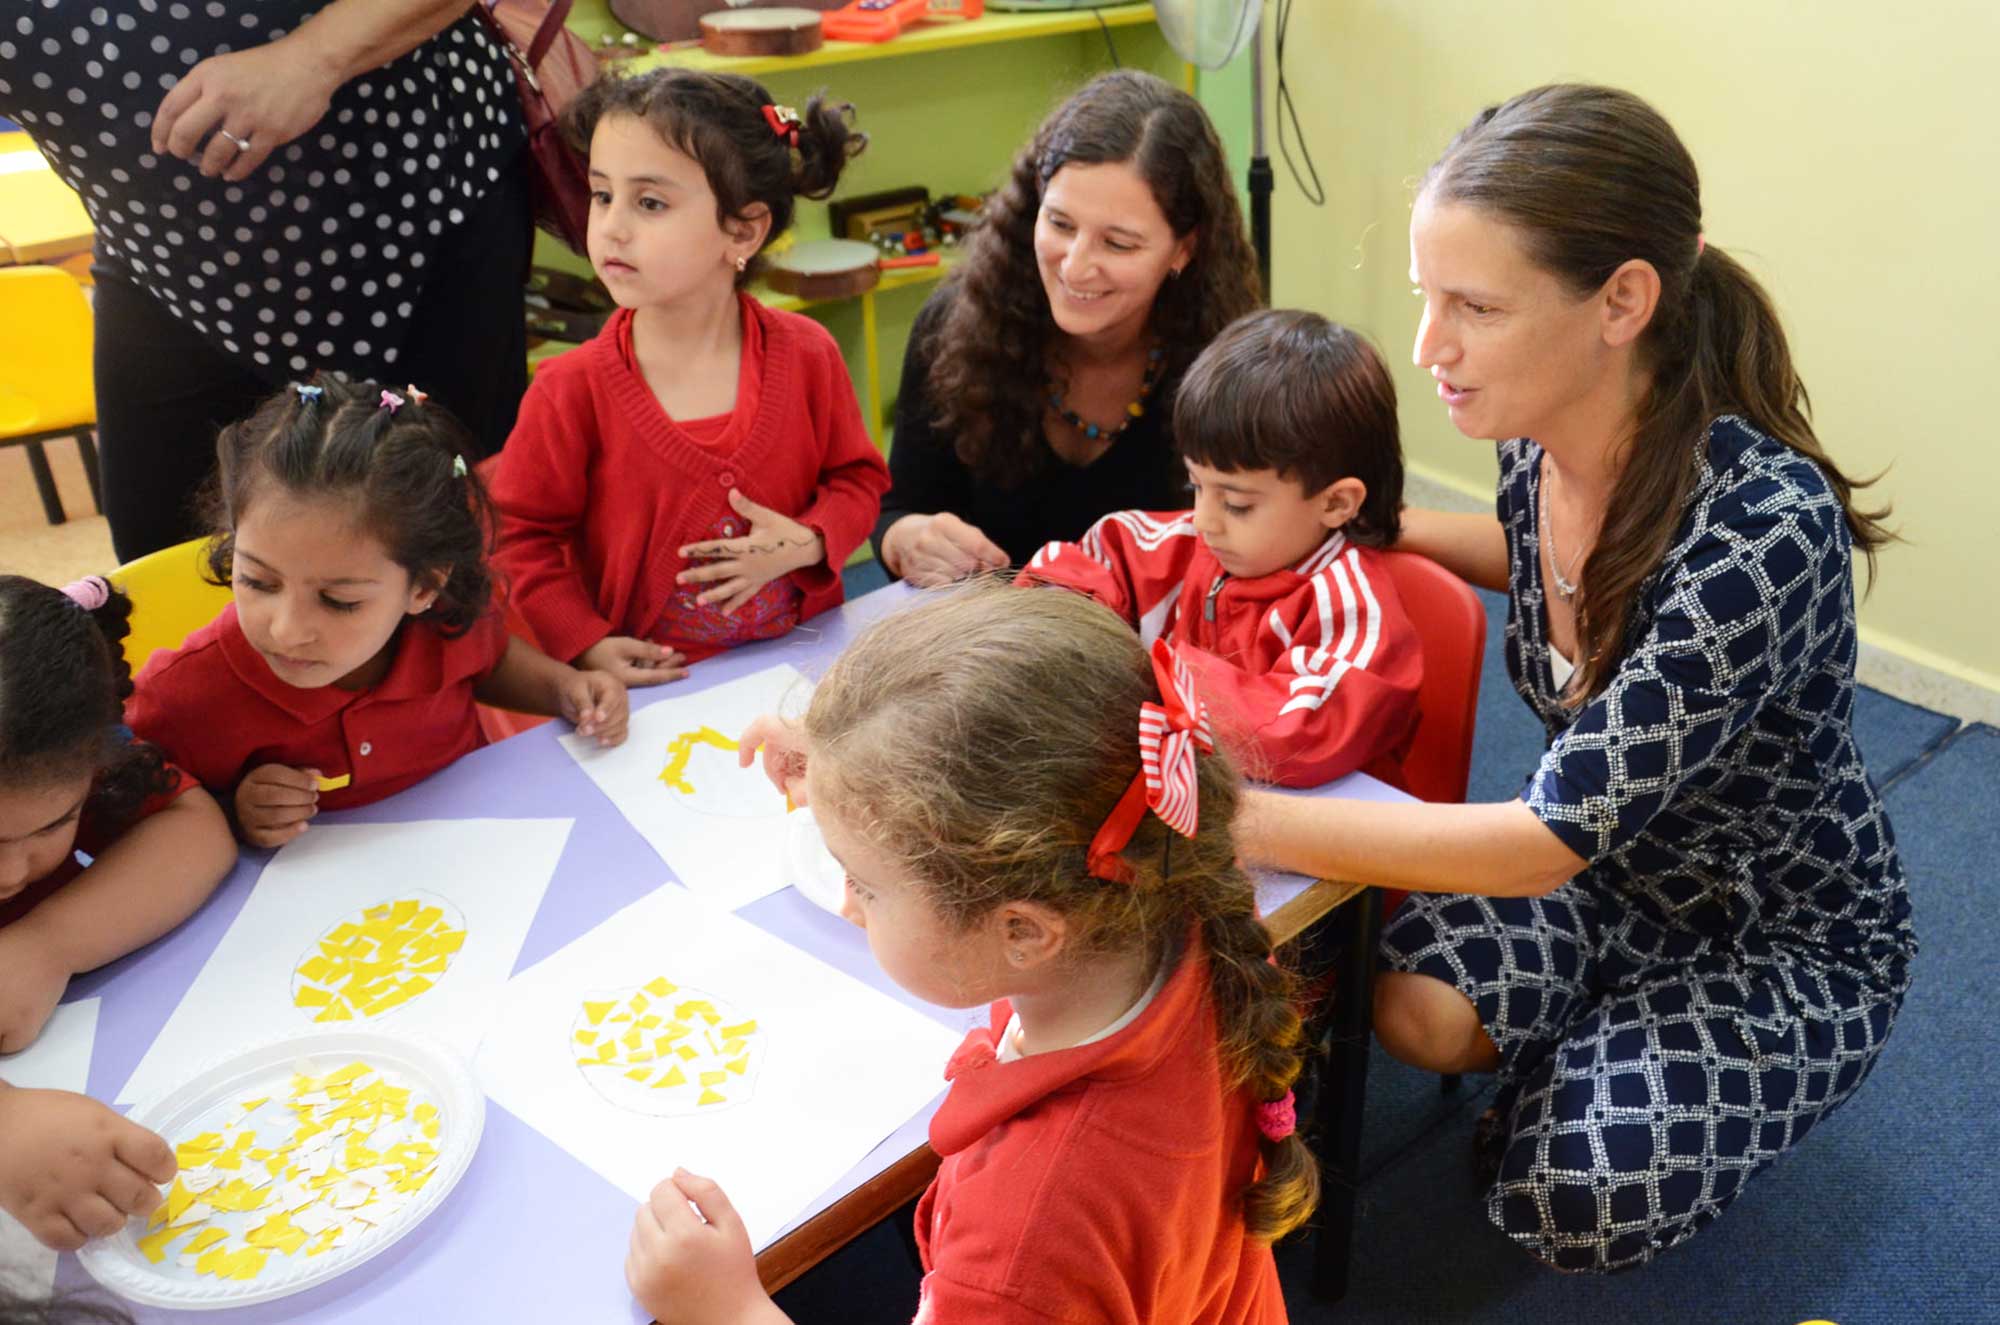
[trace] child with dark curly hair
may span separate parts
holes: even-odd
[[[88,577],[60,590],[11,574],[0,578],[0,1054],[16,1053],[37,1039],[73,976],[123,956],[171,930],[199,908],[234,863],[236,852],[223,815],[213,800],[150,744],[134,740],[121,724],[121,702],[132,688],[119,643],[129,631],[130,600],[100,577]],[[91,1099],[66,1091],[17,1088],[0,1083],[0,1206],[43,1242],[65,1250],[121,1227],[127,1215],[151,1210],[175,1165],[165,1142]]]

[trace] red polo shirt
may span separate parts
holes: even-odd
[[[993,1005],[990,1030],[974,1030],[951,1062],[952,1089],[930,1125],[931,1146],[944,1158],[938,1175],[917,1208],[916,1231],[925,1270],[918,1325],[1050,1325],[1279,1325],[1287,1319],[1271,1249],[1246,1235],[1240,1195],[1259,1172],[1261,1153],[1253,1103],[1245,1091],[1224,1091],[1206,954],[1192,939],[1187,954],[1159,994],[1132,1023],[1102,1041],[1007,1062],[996,1062],[995,1047],[1012,1013],[1006,1001]]]
[[[178,651],[156,653],[140,675],[127,706],[127,720],[138,735],[159,745],[225,804],[244,775],[265,763],[317,769],[328,778],[351,775],[350,785],[320,793],[320,809],[334,810],[367,804],[404,789],[485,743],[475,712],[474,686],[497,667],[509,641],[498,614],[488,613],[464,636],[449,640],[420,618],[401,626],[390,670],[376,685],[355,692],[330,685],[305,690],[282,682],[245,638],[232,603],[213,622],[192,634]]]

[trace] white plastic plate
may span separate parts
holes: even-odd
[[[134,1218],[121,1233],[89,1244],[78,1255],[85,1269],[109,1290],[137,1303],[188,1310],[226,1309],[269,1301],[317,1286],[359,1266],[394,1245],[443,1202],[469,1167],[484,1127],[485,1100],[468,1065],[443,1045],[421,1037],[363,1030],[313,1030],[234,1053],[204,1068],[175,1090],[132,1111],[130,1119],[163,1135],[171,1146],[205,1131],[217,1131],[240,1115],[240,1102],[262,1096],[285,1097],[295,1070],[324,1076],[359,1058],[380,1072],[389,1084],[420,1090],[439,1109],[438,1161],[429,1181],[395,1218],[319,1256],[271,1254],[261,1274],[254,1280],[219,1280],[178,1264],[179,1243],[159,1265],[148,1261],[136,1243],[148,1231],[145,1217]]]
[[[787,816],[785,859],[786,877],[798,891],[829,912],[839,914],[845,899],[845,870],[827,849],[809,808],[800,808]]]

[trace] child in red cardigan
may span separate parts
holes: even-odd
[[[1043,1325],[1054,1320],[1126,1325],[1275,1325],[1286,1318],[1270,1243],[1308,1218],[1317,1197],[1317,1164],[1295,1131],[1291,1086],[1302,1065],[1301,1025],[1231,840],[1237,774],[1214,746],[1190,677],[1163,641],[1149,653],[1114,615],[1076,594],[1018,593],[986,584],[959,589],[877,624],[847,650],[817,687],[801,730],[761,718],[741,738],[745,755],[761,742],[772,778],[812,809],[828,846],[848,871],[845,915],[863,929],[884,972],[922,999],[958,1008],[992,1003],[988,1026],[973,1031],[943,1071],[952,1086],[929,1131],[943,1165],[916,1213],[923,1277],[915,1319],[925,1325]],[[667,1325],[784,1320],[761,1287],[743,1225],[716,1184],[677,1170],[636,1214],[626,1273],[640,1304]]]
[[[890,479],[867,433],[838,346],[816,322],[760,305],[743,291],[761,249],[790,225],[795,195],[824,198],[866,138],[848,130],[846,111],[815,96],[802,117],[744,77],[664,69],[593,85],[570,107],[568,128],[589,151],[593,196],[587,236],[592,263],[621,308],[591,343],[540,368],[493,477],[503,525],[496,563],[511,582],[513,608],[551,655],[609,672],[635,687],[679,678],[688,663],[738,643],[774,637],[844,599],[840,567],[871,530]]]
[[[1422,644],[1401,605],[1380,551],[1397,539],[1403,475],[1393,383],[1379,355],[1357,334],[1310,312],[1265,309],[1232,322],[1193,362],[1174,400],[1173,436],[1193,488],[1193,509],[1182,512],[1117,511],[1097,522],[1078,543],[1050,542],[1035,555],[1017,581],[1065,586],[1098,599],[1140,631],[1143,642],[1167,638],[1189,666],[1226,742],[1254,777],[1287,786],[1313,787],[1359,769],[1396,785],[1417,721],[1423,666]]]

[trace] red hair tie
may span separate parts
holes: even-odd
[[[761,107],[762,115],[776,137],[786,140],[791,148],[799,147],[799,128],[804,122],[795,109],[769,102]]]
[[[1151,662],[1163,703],[1142,703],[1139,718],[1140,770],[1092,840],[1087,855],[1089,873],[1105,881],[1131,884],[1136,878],[1120,855],[1148,809],[1179,834],[1192,840],[1198,828],[1198,795],[1197,752],[1212,753],[1215,747],[1205,706],[1194,692],[1191,674],[1165,639],[1157,639],[1151,648]]]

